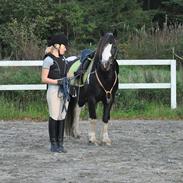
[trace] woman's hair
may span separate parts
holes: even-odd
[[[45,49],[45,54],[52,53],[54,49],[59,49],[60,45],[58,44],[54,44],[54,47],[53,45],[49,46]]]

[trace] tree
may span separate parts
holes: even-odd
[[[144,10],[158,9],[160,7],[161,1],[162,0],[139,0],[138,2],[140,3]]]
[[[165,26],[170,27],[176,27],[183,23],[183,1],[181,0],[162,0],[159,7],[156,11],[153,18],[153,22],[157,22],[159,26],[160,29],[163,29]]]
[[[170,23],[172,24],[177,23],[181,23],[179,22],[183,23],[183,1],[181,0],[164,0],[162,1],[161,10],[165,11],[165,12],[168,16],[169,18],[170,16]]]
[[[46,4],[44,0],[28,0],[24,1],[20,0],[13,1],[5,0],[0,0],[1,5],[0,8],[0,14],[3,16],[0,16],[0,45],[2,56],[4,57],[8,56],[9,57],[20,59],[24,57],[21,53],[25,53],[26,51],[21,49],[23,48],[28,49],[23,45],[30,44],[36,48],[41,45],[40,40],[46,38],[48,33],[48,28],[50,23],[53,19],[52,12],[54,5],[52,0],[46,1]],[[37,48],[37,53],[39,50]]]

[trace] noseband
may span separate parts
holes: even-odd
[[[97,79],[97,81],[98,81],[100,85],[103,89],[105,91],[107,103],[110,103],[111,99],[112,92],[115,85],[117,81],[117,74],[115,70],[115,79],[113,84],[110,90],[106,90],[101,81],[97,73],[97,70],[95,70],[95,75]]]
[[[117,56],[117,51],[118,53],[117,47],[114,52],[111,57],[110,57],[108,61],[110,66],[111,65],[112,65],[114,60],[116,60]]]

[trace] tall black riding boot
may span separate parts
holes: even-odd
[[[51,146],[50,151],[53,152],[58,152],[57,142],[56,135],[56,129],[57,121],[53,119],[50,117],[49,118],[49,124],[48,125],[49,135]]]
[[[64,141],[64,132],[65,120],[58,120],[57,123],[57,140],[58,152],[66,153],[68,151],[65,150],[63,145]]]

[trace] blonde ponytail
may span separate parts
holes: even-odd
[[[54,44],[54,46],[50,46],[46,48],[45,53],[45,54],[52,53],[53,53],[53,50],[56,49],[58,50],[60,47],[60,45],[58,44]]]
[[[54,44],[54,48],[56,48],[58,50],[60,48],[60,44]]]
[[[45,50],[45,54],[52,53],[53,49],[53,46],[49,46],[51,47],[47,47]]]

